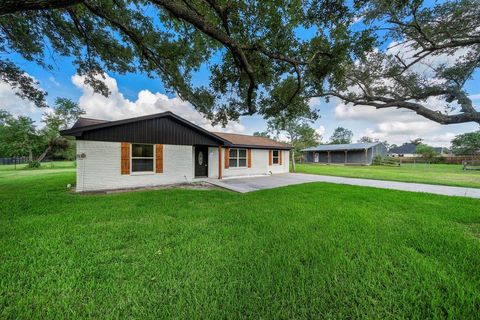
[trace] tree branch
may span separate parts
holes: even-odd
[[[56,9],[65,8],[77,5],[83,2],[85,0],[25,0],[21,1],[17,0],[2,0],[0,3],[0,16],[7,14],[17,13],[19,12],[35,10],[39,10]]]

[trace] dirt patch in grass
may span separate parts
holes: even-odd
[[[205,182],[194,182],[192,183],[188,183],[174,184],[154,186],[149,186],[130,188],[125,188],[104,190],[94,191],[89,191],[81,192],[81,194],[110,194],[131,192],[151,190],[176,189],[202,190],[219,190],[220,188],[209,183]],[[75,189],[73,187],[72,192],[75,192]]]

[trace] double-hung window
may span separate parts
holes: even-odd
[[[131,153],[132,151],[131,158],[132,168],[132,172],[154,172],[154,146],[149,144],[132,144]]]
[[[234,148],[229,150],[229,167],[235,167],[242,168],[247,167],[247,150],[245,149],[238,149]]]
[[[272,155],[272,162],[273,164],[277,164],[281,163],[279,161],[279,152],[281,151],[277,150],[273,150]]]

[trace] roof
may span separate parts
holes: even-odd
[[[315,147],[312,147],[301,150],[302,151],[335,151],[356,150],[363,150],[371,148],[377,145],[381,144],[381,142],[376,142],[372,143],[364,143],[342,144],[333,144],[319,145]]]
[[[245,146],[268,147],[275,147],[285,149],[290,149],[290,145],[280,142],[274,140],[266,137],[254,136],[240,134],[217,132],[212,132],[216,135],[228,141],[233,145],[238,146]]]
[[[65,135],[80,137],[84,134],[99,129],[112,128],[118,126],[148,120],[167,117],[172,118],[178,122],[199,132],[210,138],[214,139],[224,145],[234,147],[273,148],[286,149],[290,149],[289,145],[264,137],[258,137],[239,134],[227,133],[211,132],[188,121],[169,111],[166,112],[121,120],[111,121],[88,118],[79,118],[77,122],[69,129],[60,131],[61,135],[67,136]]]
[[[412,143],[405,143],[402,145],[397,147],[391,148],[388,152],[388,153],[399,154],[416,154],[416,145]]]
[[[92,125],[109,122],[110,121],[88,118],[80,117],[72,127],[72,129],[75,128],[83,127],[87,126]]]

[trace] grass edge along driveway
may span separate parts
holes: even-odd
[[[297,164],[295,172],[312,174],[359,178],[393,181],[423,183],[428,184],[452,186],[480,188],[480,171],[476,170],[462,170],[462,165],[432,164],[403,164],[399,167],[377,166],[354,166],[334,165],[312,164]]]

